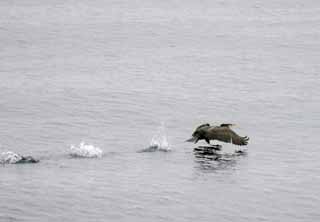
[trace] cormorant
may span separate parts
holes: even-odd
[[[219,126],[209,126],[211,125],[207,123],[199,126],[196,129],[193,133],[191,138],[186,141],[188,142],[192,142],[196,143],[200,140],[204,140],[209,144],[210,144],[210,140],[216,140],[224,142],[242,146],[243,145],[247,145],[248,143],[249,137],[245,136],[246,137],[242,137],[237,134],[230,128],[234,124],[222,124]]]

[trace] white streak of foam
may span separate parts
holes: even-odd
[[[81,142],[78,146],[71,145],[70,150],[70,155],[73,157],[91,158],[98,158],[102,157],[103,153],[103,152],[99,147],[95,147],[95,146],[89,144],[85,144],[85,142]]]

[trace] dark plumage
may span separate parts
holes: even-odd
[[[243,145],[247,145],[248,143],[249,138],[247,136],[243,137],[242,137],[237,134],[230,128],[234,124],[222,124],[219,126],[211,126],[207,123],[208,124],[203,124],[197,127],[195,131],[193,132],[192,137],[192,138],[186,141],[190,142],[194,142],[196,143],[200,140],[204,140],[209,144],[210,144],[210,140],[216,140],[224,142],[242,146]]]

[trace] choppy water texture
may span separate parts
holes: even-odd
[[[249,0],[159,1],[41,0],[18,1],[1,0],[0,8],[0,153],[10,151],[23,155],[31,155],[40,160],[37,164],[6,164],[0,166],[0,221],[62,221],[66,222],[115,221],[239,221],[300,221],[320,221],[320,154],[319,147],[320,117],[319,113],[320,33],[320,0],[276,0],[267,1]],[[251,137],[247,154],[234,157],[229,161],[218,161],[193,153],[194,145],[182,142],[190,137],[195,126],[207,122],[217,124],[224,122],[237,123],[239,135]],[[163,121],[166,125],[167,141],[171,152],[136,152],[147,147]],[[70,154],[71,144],[82,150],[101,148],[102,158],[73,158]],[[233,150],[232,146],[226,145],[223,150]],[[80,141],[87,142],[81,148]]]

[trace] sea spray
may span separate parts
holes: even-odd
[[[17,154],[11,151],[7,151],[0,154],[0,163],[3,164],[17,164],[34,163],[38,163],[39,161],[40,160],[33,158],[35,157],[29,156],[23,156],[19,154]]]
[[[142,152],[149,152],[162,151],[167,152],[171,150],[171,148],[169,144],[166,132],[165,124],[163,122],[151,139],[149,147],[146,148],[142,150],[139,151]]]
[[[84,142],[82,142],[78,145],[80,146],[71,145],[70,150],[70,156],[74,157],[83,158],[98,158],[102,157],[103,153],[103,151],[98,147],[92,146],[94,145],[87,144]]]
[[[0,155],[0,163],[3,164],[14,164],[18,162],[22,159],[22,156],[11,151],[6,151],[8,152],[2,152]]]

